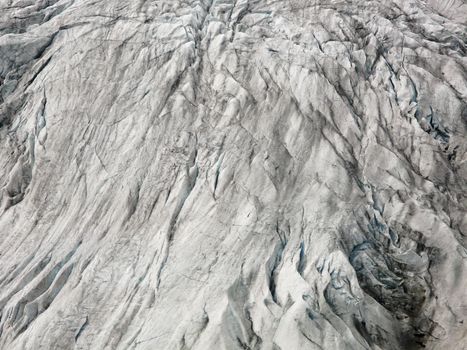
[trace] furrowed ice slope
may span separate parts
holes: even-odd
[[[0,349],[418,349],[467,349],[467,199],[467,110],[466,5],[461,1],[310,1],[228,0],[143,1],[0,1],[0,178],[1,184],[0,239]]]

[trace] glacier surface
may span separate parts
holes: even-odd
[[[0,0],[0,350],[72,349],[207,350],[396,349],[467,349],[467,3],[462,0],[111,0]]]

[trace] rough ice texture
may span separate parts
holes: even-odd
[[[467,6],[464,0],[283,0],[132,0],[0,0],[0,349],[30,349],[255,349],[274,350],[323,349],[467,349],[467,57]]]

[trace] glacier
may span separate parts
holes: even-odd
[[[462,0],[139,0],[0,0],[0,349],[120,349],[175,350],[428,349],[467,349],[467,3]]]

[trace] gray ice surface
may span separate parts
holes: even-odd
[[[0,350],[74,349],[214,350],[467,349],[467,3],[463,0],[139,0],[0,0]]]

